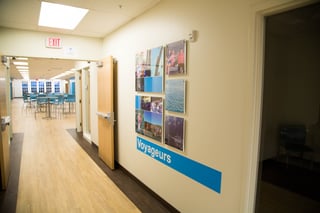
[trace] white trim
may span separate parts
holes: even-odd
[[[82,119],[83,117],[82,127],[83,135],[87,137],[90,141],[91,143],[91,133],[90,129],[91,121],[90,117],[93,115],[90,115],[90,109],[88,103],[90,103],[89,97],[91,96],[87,93],[90,92],[90,73],[89,66],[85,66],[87,67],[82,68],[81,76],[82,82]]]
[[[86,141],[90,144],[92,143],[91,136],[90,134],[84,133],[83,132],[83,136]]]
[[[243,210],[242,212],[255,212],[256,197],[257,187],[260,145],[261,123],[263,92],[263,83],[264,41],[265,23],[264,19],[265,17],[314,3],[317,1],[313,0],[272,0],[252,5],[252,21],[249,38],[251,42],[249,49],[249,65],[251,65],[251,72],[253,75],[253,86],[251,96],[253,98],[252,117],[249,126],[251,130],[248,146],[248,148],[250,155],[248,161],[247,173],[248,175],[244,183],[245,188]]]
[[[76,101],[75,105],[76,111],[76,126],[77,132],[81,132],[82,130],[82,125],[81,127],[82,119],[82,103],[81,105],[80,101],[82,97],[81,80],[78,79],[81,77],[81,69],[75,71],[75,89]]]

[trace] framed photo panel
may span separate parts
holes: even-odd
[[[166,45],[165,64],[165,73],[168,75],[177,75],[186,74],[186,40],[179,40],[181,41],[174,42]]]
[[[184,118],[183,118],[172,116],[167,115],[166,117],[165,115],[165,144],[166,144],[182,151],[184,150],[184,145],[185,123]]]
[[[163,110],[163,101],[161,97],[145,96],[136,96],[135,104],[136,106],[136,116],[135,114],[136,120],[136,132],[154,139],[160,142],[162,142],[162,137]]]
[[[167,111],[182,113],[185,113],[185,91],[186,83],[184,79],[173,79],[171,80],[166,80],[165,98],[166,103],[165,106]]]
[[[142,51],[136,54],[136,91],[149,92],[156,92],[161,93],[163,90],[163,83],[164,61],[164,46],[159,46],[161,47],[154,48],[146,51]]]

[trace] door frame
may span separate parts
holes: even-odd
[[[10,172],[10,139],[12,136],[12,128],[11,121],[10,122],[4,125],[5,126],[1,125],[0,132],[0,174],[1,190],[6,189],[8,184]],[[11,104],[10,93],[11,95],[10,88],[10,59],[4,56],[5,60],[0,62],[0,82],[1,86],[0,97],[0,111],[1,123],[2,121],[2,117],[7,117],[8,115],[11,120],[11,108],[10,109]],[[4,127],[4,129],[1,128]]]
[[[315,0],[273,0],[271,1],[267,1],[252,5],[251,16],[251,20],[252,20],[249,39],[250,43],[249,44],[249,64],[251,68],[253,84],[251,95],[253,101],[252,102],[250,120],[249,126],[251,130],[249,136],[249,142],[246,148],[249,152],[247,174],[244,185],[244,200],[242,208],[244,212],[255,212],[255,209],[259,178],[258,174],[260,154],[260,145],[261,135],[262,117],[263,95],[264,60],[265,30],[265,17],[294,9],[318,2]]]
[[[75,94],[76,100],[75,104],[76,122],[76,128],[77,132],[82,132],[82,95],[82,76],[81,78],[82,69],[77,69],[79,70],[75,70],[75,84],[76,88]]]
[[[90,67],[88,66],[83,68],[82,69],[81,77],[82,81],[82,119],[82,126],[83,136],[90,144],[92,140],[91,139],[91,109],[90,102],[91,104],[90,91],[91,90],[90,83]]]

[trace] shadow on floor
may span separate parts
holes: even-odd
[[[0,212],[12,213],[16,212],[16,207],[18,191],[19,181],[20,168],[22,149],[23,140],[24,134],[22,133],[14,133],[11,141],[10,148],[10,175],[8,181],[7,189],[5,191],[1,191],[0,194]]]

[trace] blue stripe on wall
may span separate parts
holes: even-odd
[[[147,155],[177,171],[196,181],[205,186],[221,194],[221,185],[222,173],[219,171],[209,167],[205,165],[190,159],[171,151],[164,148],[148,141],[138,136],[137,137],[137,149]]]

